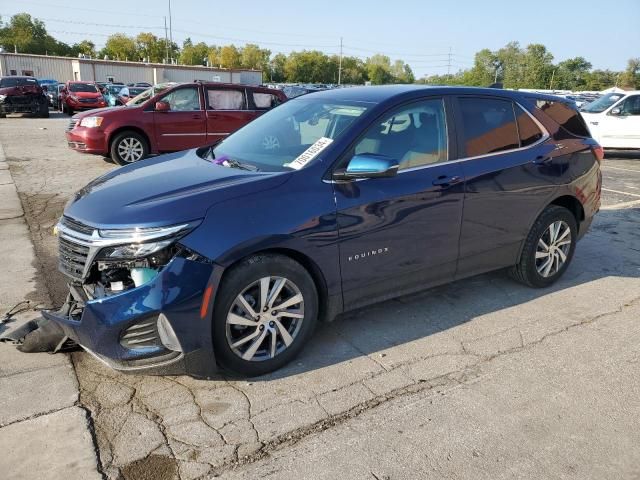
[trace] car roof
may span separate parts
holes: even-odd
[[[33,79],[37,81],[37,80],[35,77],[31,76],[21,76],[9,75],[7,76],[1,76],[0,79],[10,78],[21,79]]]
[[[397,99],[419,97],[425,94],[432,95],[456,94],[461,95],[485,95],[509,98],[515,100],[530,97],[559,101],[564,99],[557,96],[495,88],[471,87],[439,86],[415,85],[385,85],[381,86],[348,87],[335,89],[323,90],[307,94],[298,98],[322,98],[334,100],[376,103],[380,103],[393,99]]]

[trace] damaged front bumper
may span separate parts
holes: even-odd
[[[83,298],[81,287],[72,285],[67,303],[58,312],[44,311],[43,316],[61,326],[67,336],[88,352],[113,369],[130,372],[141,371],[158,374],[191,374],[197,376],[208,376],[216,370],[211,339],[211,321],[200,317],[203,295],[213,276],[214,265],[176,257],[151,281],[141,286],[106,297],[90,300]]]
[[[210,315],[213,289],[221,273],[214,263],[179,244],[178,240],[198,224],[193,222],[175,226],[140,229],[106,230],[80,223],[68,217],[63,217],[56,227],[59,238],[59,270],[71,279],[67,301],[60,310],[42,312],[45,318],[58,324],[68,337],[108,366],[121,371],[167,374],[190,374],[196,376],[209,376],[216,368],[212,344]]]

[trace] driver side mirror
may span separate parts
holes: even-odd
[[[155,103],[155,111],[158,112],[168,112],[171,110],[170,105],[168,102],[163,101],[159,101]]]
[[[396,175],[398,171],[399,165],[398,161],[387,156],[374,154],[360,154],[352,157],[346,168],[336,170],[333,174],[333,180],[349,180],[365,178],[377,178],[392,177]]]
[[[610,115],[617,116],[623,115],[621,107],[615,107],[617,108],[613,108],[610,112]]]

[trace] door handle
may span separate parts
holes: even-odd
[[[450,176],[442,175],[433,180],[432,184],[435,186],[440,186],[447,187],[458,183],[463,179],[459,176]]]
[[[197,114],[193,114],[195,115],[192,115],[192,119],[200,119],[202,118],[201,115]]]
[[[538,156],[533,162],[534,164],[539,165],[545,165],[551,163],[553,159],[552,157]]]

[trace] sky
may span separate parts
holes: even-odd
[[[275,53],[315,48],[329,54],[339,54],[341,37],[344,54],[365,58],[377,52],[409,63],[417,77],[429,74],[443,74],[472,66],[474,53],[482,48],[499,49],[510,41],[517,41],[523,46],[532,43],[543,43],[554,56],[554,62],[577,56],[584,57],[599,69],[623,70],[629,58],[640,57],[640,0],[612,0],[608,2],[589,0],[537,0],[528,2],[485,0],[440,1],[424,0],[340,0],[304,1],[298,0],[239,1],[171,0],[173,40],[180,45],[185,38],[217,45],[255,43]],[[109,0],[105,2],[81,2],[65,0],[0,0],[0,16],[6,21],[14,13],[25,12],[44,21],[50,34],[61,41],[72,44],[88,37],[101,49],[109,34],[119,32],[135,35],[141,31],[149,31],[164,38],[164,16],[168,17],[169,0]]]

